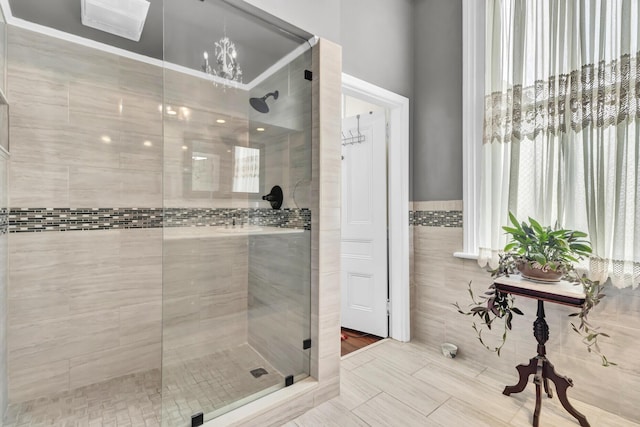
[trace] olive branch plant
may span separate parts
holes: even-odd
[[[602,366],[611,366],[617,364],[608,360],[601,350],[599,344],[599,337],[610,337],[591,323],[589,317],[591,310],[598,305],[604,296],[602,284],[598,281],[593,281],[575,269],[574,264],[592,253],[590,242],[586,240],[587,234],[579,231],[563,229],[556,224],[553,228],[549,226],[543,227],[534,219],[528,217],[528,222],[519,222],[513,214],[509,212],[510,226],[501,227],[511,238],[500,255],[496,269],[488,270],[493,279],[514,274],[522,263],[534,264],[540,268],[562,273],[562,279],[582,287],[586,300],[579,310],[568,315],[578,320],[571,323],[572,330],[579,335],[588,352],[598,355],[601,359]],[[468,283],[468,291],[471,301],[465,310],[457,301],[453,305],[461,315],[479,318],[471,324],[479,341],[487,350],[495,352],[499,356],[505,344],[515,315],[523,315],[522,310],[515,306],[515,296],[498,291],[492,283],[482,295],[476,295],[472,288],[472,282]],[[501,337],[497,345],[489,345],[483,334],[484,329],[490,330],[498,323],[502,324]]]

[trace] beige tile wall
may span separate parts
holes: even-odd
[[[5,414],[8,402],[7,360],[7,290],[8,279],[7,275],[8,265],[7,261],[8,245],[8,237],[6,233],[0,232],[0,413]],[[7,209],[7,157],[4,153],[0,152],[0,208]]]
[[[516,365],[525,362],[536,354],[536,344],[532,334],[532,323],[535,318],[536,301],[524,298],[517,298],[517,304],[525,313],[524,318],[517,318],[501,357],[481,348],[471,327],[471,320],[458,314],[451,304],[457,301],[465,305],[469,300],[467,286],[470,280],[477,294],[491,283],[489,274],[479,268],[476,261],[454,258],[451,254],[462,249],[462,229],[415,226],[413,230],[414,240],[412,335],[414,339],[438,347],[446,340],[459,346],[459,357],[474,360],[513,375],[513,383],[517,382]],[[550,328],[550,339],[547,346],[548,355],[558,372],[573,378],[575,386],[569,389],[569,398],[581,400],[632,420],[640,420],[640,409],[637,404],[640,399],[640,365],[636,359],[640,349],[640,291],[628,289],[620,290],[609,288],[606,292],[607,296],[592,314],[592,320],[612,335],[610,340],[604,340],[602,348],[610,359],[618,363],[618,367],[604,368],[600,366],[600,359],[588,353],[577,336],[570,328],[568,314],[572,312],[570,308],[553,304],[545,304],[547,321]],[[414,202],[414,210],[428,210],[418,204],[424,202]],[[503,392],[496,389],[496,394]]]
[[[310,87],[312,83],[304,79],[305,64],[309,64],[311,52],[307,52],[276,72],[247,93],[237,89],[214,85],[211,81],[199,79],[170,70],[165,71],[166,104],[179,113],[165,116],[164,183],[165,205],[171,207],[269,207],[268,203],[261,200],[261,196],[268,193],[273,185],[280,185],[285,195],[283,207],[309,207],[311,169],[310,162],[310,132],[307,126],[311,118]],[[232,150],[235,145],[262,148],[264,168],[261,192],[257,194],[232,193]],[[194,194],[185,187],[185,168],[189,167],[191,149],[196,146],[205,151],[220,156],[221,168],[219,190],[215,192]],[[278,100],[269,97],[270,112],[266,114],[257,112],[249,107],[248,96],[260,97],[275,90],[280,91]],[[224,119],[226,123],[217,123],[216,119]],[[265,128],[262,133],[255,130],[259,127]],[[296,201],[292,198],[296,189]]]
[[[9,27],[8,97],[12,104],[10,133],[12,157],[9,186],[11,205],[19,207],[162,207],[162,117],[159,107],[162,102],[162,72],[160,68],[14,27]],[[144,146],[145,141],[151,142],[151,146]]]
[[[317,392],[316,403],[333,397],[339,393],[340,339],[340,257],[341,161],[341,144],[340,133],[341,113],[340,101],[342,81],[342,51],[340,46],[322,38],[313,52],[313,92],[314,106],[312,125],[313,132],[312,165],[312,277],[311,305],[312,313],[312,342],[315,343],[311,355],[311,375],[318,379],[321,389]]]
[[[162,229],[137,229],[116,231],[106,230],[86,232],[17,233],[9,235],[9,283],[8,338],[9,392],[10,400],[16,402],[41,396],[160,366],[162,275]]]
[[[295,375],[309,371],[309,350],[303,350],[302,341],[310,337],[310,230],[299,233],[279,235],[253,236],[249,238],[249,310],[248,341],[250,345],[265,357],[267,361],[284,375]]]
[[[218,208],[247,207],[247,194],[232,193],[233,164],[232,160],[234,145],[247,146],[249,141],[247,126],[248,105],[246,92],[237,89],[214,85],[211,81],[200,79],[171,70],[166,70],[164,79],[165,99],[167,107],[178,113],[174,115],[165,114],[164,137],[164,198],[166,207],[213,207]],[[214,192],[191,192],[186,181],[192,178],[190,171],[192,151],[204,152],[219,156],[220,168],[218,190]],[[215,122],[219,119],[226,120],[223,124]]]
[[[164,283],[162,309],[163,367],[167,367],[222,350],[231,348],[247,342],[247,330],[248,254],[247,237],[240,234],[234,237],[172,239],[164,241],[164,262],[162,267]]]
[[[9,195],[12,207],[162,207],[162,115],[159,107],[162,102],[162,69],[15,27],[8,27],[8,97],[12,103],[10,128],[11,148]],[[134,372],[160,367],[162,275],[162,229],[138,229],[134,230],[57,233],[18,233],[9,236],[8,342],[9,398],[14,402],[31,399],[53,392],[67,390]]]

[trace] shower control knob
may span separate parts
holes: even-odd
[[[270,194],[262,196],[263,200],[270,202],[272,209],[278,209],[282,206],[283,198],[283,192],[280,186],[277,185],[272,188]]]

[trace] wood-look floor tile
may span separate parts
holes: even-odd
[[[501,395],[502,387],[492,384],[488,385],[485,383],[474,378],[466,376],[457,372],[453,369],[448,369],[441,366],[433,365],[429,365],[415,374],[414,377],[432,385],[466,403],[480,408],[484,408],[488,413],[493,414],[503,422],[508,423],[522,406],[522,399],[509,397]]]
[[[468,404],[455,398],[451,398],[428,416],[426,425],[447,427],[456,426],[493,427],[497,427],[508,426],[509,424],[499,420],[499,419],[481,410],[480,406]]]
[[[341,393],[337,400],[345,407],[350,410],[352,410],[375,396],[381,392],[381,390],[355,374],[343,368],[340,375]]]
[[[410,406],[421,413],[427,415],[448,399],[450,395],[428,383],[402,372],[402,371],[379,359],[377,359],[354,370],[353,373],[379,389]]]
[[[429,425],[425,414],[419,412],[410,406],[386,393],[380,393],[380,394],[354,410],[353,413],[357,415],[361,418],[369,425],[374,427],[405,426],[424,426]]]
[[[322,405],[314,409],[313,418],[297,418],[286,427],[332,425],[317,421],[327,418],[333,420],[346,415],[334,411],[350,411],[369,425],[390,427],[455,426],[496,426],[529,427],[535,405],[534,387],[531,383],[525,391],[508,397],[501,394],[504,385],[511,384],[517,379],[512,371],[506,372],[463,358],[446,359],[434,348],[421,343],[401,343],[387,339],[342,360],[341,385],[341,395],[331,400],[336,406]],[[637,423],[575,399],[569,399],[576,409],[586,415],[592,426],[607,427],[640,427]],[[552,399],[544,398],[541,415],[541,426],[572,427],[577,425],[576,420],[564,410],[556,397]],[[416,353],[429,363],[411,376],[407,374],[392,363],[394,357],[415,361]],[[400,357],[399,349],[407,353]]]
[[[345,407],[341,405],[338,401],[332,400],[325,403],[309,411],[297,419],[296,418],[294,426],[305,427],[313,426],[334,427],[365,427],[370,425]]]

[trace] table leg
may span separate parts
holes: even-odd
[[[553,397],[553,393],[551,388],[549,386],[549,382],[547,377],[544,377],[543,381],[544,386],[544,390],[548,397],[551,398]]]
[[[516,368],[519,373],[519,380],[517,384],[512,386],[506,386],[503,392],[504,395],[508,396],[513,393],[518,393],[524,390],[526,386],[530,375],[535,375],[536,373],[538,362],[538,358],[534,356],[530,361],[528,365],[520,364]]]
[[[536,393],[536,397],[535,408],[533,416],[533,421],[532,426],[534,427],[538,427],[539,425],[539,417],[541,409],[541,386],[540,381],[536,381],[535,383]]]
[[[573,385],[572,380],[568,377],[557,374],[553,365],[547,361],[544,365],[544,371],[543,376],[552,381],[555,385],[558,397],[564,409],[577,419],[582,427],[591,427],[585,416],[574,408],[568,400],[566,392],[568,387]]]

